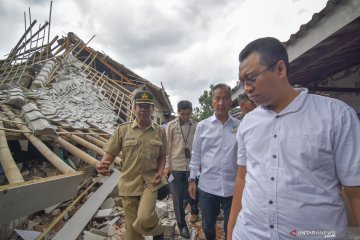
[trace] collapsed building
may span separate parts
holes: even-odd
[[[104,208],[109,212],[97,212],[100,206],[106,202],[119,200],[116,196],[116,187],[120,173],[116,168],[111,176],[106,178],[97,178],[93,166],[104,154],[102,148],[117,125],[134,119],[133,95],[140,90],[151,91],[155,97],[154,121],[161,124],[163,112],[172,112],[171,102],[164,88],[156,86],[108,56],[87,46],[92,39],[86,43],[73,33],[60,37],[56,36],[50,41],[50,20],[36,29],[36,19],[25,27],[25,32],[5,59],[0,60],[0,222],[0,239],[17,238],[18,234],[26,239],[35,232],[25,230],[29,229],[40,233],[31,239],[75,239],[82,234],[88,239],[103,239],[114,235],[114,230],[124,231],[113,227],[123,225],[119,219],[121,210],[111,204],[111,210]],[[94,216],[101,220],[95,221],[101,234],[88,231],[82,232]],[[165,222],[171,230],[175,225],[174,221]],[[115,161],[116,166],[121,166],[121,158],[117,157]],[[13,231],[27,225],[24,230],[17,230],[15,236]],[[113,192],[113,199],[106,199]],[[159,211],[165,207],[160,204]]]

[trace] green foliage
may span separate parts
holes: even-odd
[[[198,98],[200,105],[200,107],[195,107],[193,111],[193,119],[200,121],[205,119],[213,115],[214,110],[212,106],[211,95],[211,91],[213,87],[212,83],[209,88],[211,89],[209,90],[204,90],[203,94]]]

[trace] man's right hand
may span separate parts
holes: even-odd
[[[163,175],[164,176],[169,177],[170,173],[171,173],[171,169],[169,168],[164,168]]]
[[[95,163],[95,167],[98,173],[102,175],[107,176],[111,175],[110,165],[111,165],[115,158],[111,155],[106,153],[101,160]]]
[[[195,181],[190,181],[189,183],[188,192],[190,197],[195,200],[196,198],[196,185]]]

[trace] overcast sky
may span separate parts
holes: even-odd
[[[105,52],[109,56],[151,82],[159,86],[161,81],[169,95],[173,106],[180,100],[186,99],[192,101],[194,105],[198,105],[198,98],[211,84],[226,83],[232,87],[236,84],[238,73],[238,54],[247,43],[259,37],[272,36],[282,41],[287,41],[292,33],[297,32],[301,24],[307,23],[314,13],[318,12],[325,7],[327,0],[169,0],[53,0],[53,7],[51,29],[51,39],[56,35],[64,36],[67,32],[75,32],[85,43],[96,33],[96,37],[88,45],[96,50]],[[0,0],[0,54],[1,58],[11,50],[24,32],[24,13],[30,6],[32,19],[36,19],[42,24],[49,18],[50,0]]]

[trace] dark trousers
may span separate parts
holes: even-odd
[[[191,214],[195,214],[197,215],[199,213],[197,200],[191,199],[188,193],[188,180],[190,172],[188,171],[172,171],[172,174],[174,178],[169,184],[171,193],[173,198],[173,205],[177,223],[179,228],[186,226],[185,215],[185,213],[184,208],[189,204],[191,208]]]
[[[229,217],[231,206],[232,201],[232,197],[223,197],[211,194],[198,189],[199,197],[199,201],[201,209],[202,219],[202,226],[207,240],[216,240],[216,231],[215,224],[216,226],[217,217],[220,212],[220,206],[224,213],[224,230],[226,236],[227,229],[227,225]]]

